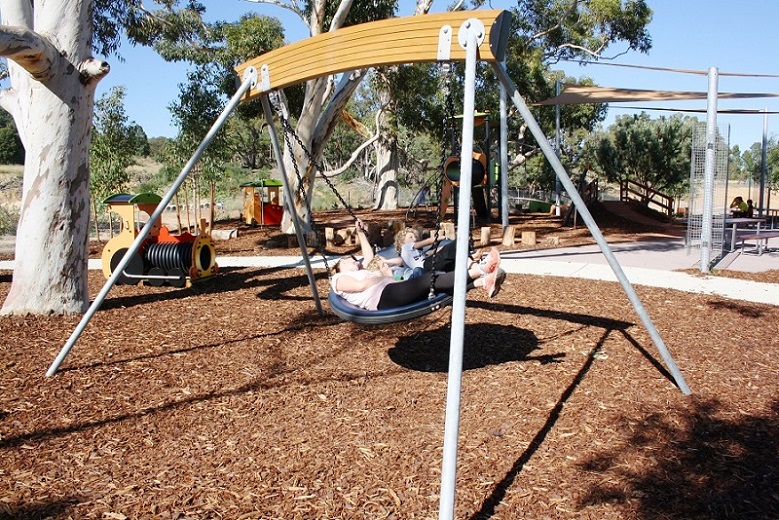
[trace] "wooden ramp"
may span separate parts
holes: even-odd
[[[239,77],[243,77],[246,68],[253,67],[258,71],[258,83],[244,96],[243,101],[250,100],[264,93],[320,77],[364,68],[411,63],[443,61],[465,61],[466,51],[457,40],[461,26],[469,20],[477,19],[484,25],[485,33],[477,55],[479,60],[490,62],[503,61],[511,20],[511,13],[504,10],[485,10],[435,14],[388,19],[348,27],[322,34],[273,50],[236,67]]]

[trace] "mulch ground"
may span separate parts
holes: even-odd
[[[225,270],[188,288],[116,286],[92,319],[55,376],[45,377],[46,371],[79,322],[80,316],[1,317],[0,327],[0,519],[432,519],[438,516],[450,334],[448,310],[410,322],[368,327],[333,318],[323,300],[325,316],[318,315],[304,270],[244,268]],[[713,519],[779,519],[779,404],[778,307],[638,286],[637,293],[693,393],[685,396],[675,384],[668,365],[617,283],[509,274],[500,294],[491,301],[478,289],[467,294],[455,513],[457,519]],[[219,225],[240,227],[239,238],[217,243],[218,254],[293,254],[285,239],[272,230],[246,227],[234,222]],[[518,228],[536,230],[541,244],[553,236],[563,246],[590,240],[586,229],[562,229],[554,218],[511,217]],[[611,242],[679,232],[667,226],[651,230],[595,215]],[[348,216],[330,211],[316,218],[335,227],[348,225]],[[13,273],[0,271],[0,300],[7,294]],[[365,213],[365,220],[402,219],[404,214]],[[90,289],[96,295],[104,282],[98,271],[90,274]],[[327,295],[327,277],[317,272],[317,293]],[[776,272],[751,276],[778,282]],[[350,251],[348,243],[332,252]]]

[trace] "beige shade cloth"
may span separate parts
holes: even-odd
[[[537,105],[554,105],[623,102],[652,101],[668,101],[698,99],[707,99],[707,92],[693,92],[631,89],[604,87],[582,86],[570,84],[565,84],[560,95],[533,104]],[[779,93],[718,93],[718,99],[741,99],[775,97],[779,97]]]

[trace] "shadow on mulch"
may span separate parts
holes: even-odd
[[[280,271],[289,272],[289,268],[280,267],[276,268],[229,268],[221,269],[218,275],[198,281],[188,288],[154,287],[143,287],[149,292],[141,295],[123,296],[109,296],[100,307],[106,309],[125,308],[147,304],[152,302],[171,301],[203,294],[216,294],[244,290],[251,287],[262,288],[257,294],[257,298],[263,300],[274,300],[313,301],[312,296],[291,296],[286,293],[297,288],[310,285],[306,273],[295,276],[277,278],[263,279]],[[315,279],[321,279],[327,276],[323,273],[315,273]]]
[[[0,520],[21,520],[44,519],[49,519],[65,517],[75,504],[82,502],[84,498],[71,496],[58,500],[54,500],[43,502],[38,502],[19,508],[15,508],[11,511],[0,511]]]
[[[772,519],[779,518],[779,494],[775,483],[779,474],[779,401],[773,401],[772,411],[763,416],[750,416],[734,421],[721,416],[726,407],[715,398],[692,402],[692,412],[681,425],[660,414],[649,415],[620,448],[602,453],[581,464],[582,470],[611,476],[592,488],[589,494],[580,501],[581,508],[599,504],[639,501],[640,518],[707,518]],[[675,456],[660,454],[655,462],[639,471],[627,462],[641,452],[659,446],[666,446]],[[620,481],[619,485],[614,484],[612,478]]]
[[[748,417],[741,421],[731,421],[716,416],[722,407],[718,401],[711,399],[692,403],[693,412],[681,425],[659,414],[652,414],[637,428],[631,427],[633,434],[616,449],[602,452],[580,464],[582,471],[604,476],[577,505],[580,510],[599,505],[639,502],[637,518],[697,518],[770,519],[779,518],[779,495],[776,490],[776,476],[779,472],[779,442],[775,434],[779,426],[779,401],[773,402],[773,413],[765,417]],[[485,520],[493,517],[499,504],[555,425],[566,403],[591,366],[592,356],[561,396],[544,424],[506,474],[496,485],[470,520]],[[635,459],[655,450],[658,445],[668,446],[668,453],[659,453],[651,465],[635,467]],[[620,423],[627,425],[631,423],[631,417],[625,416]]]
[[[539,349],[537,337],[530,331],[516,327],[482,323],[465,326],[463,349],[463,370],[470,370],[510,362],[536,359],[545,363],[557,362],[565,354],[556,354],[533,358],[528,355],[533,351]],[[450,328],[446,326],[438,329],[400,338],[395,347],[388,349],[388,356],[394,363],[409,369],[422,372],[448,372]]]

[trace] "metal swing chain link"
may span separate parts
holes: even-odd
[[[432,299],[435,297],[436,265],[438,244],[443,216],[442,211],[442,204],[443,188],[445,173],[444,169],[448,158],[447,147],[447,141],[452,134],[451,129],[454,111],[454,105],[451,86],[451,80],[453,64],[446,62],[441,64],[441,69],[443,73],[444,81],[443,89],[445,94],[445,115],[442,120],[442,131],[443,143],[441,149],[440,174],[436,190],[438,205],[436,213],[434,240],[432,247],[433,252],[431,263],[432,275],[428,299]]]
[[[312,154],[302,141],[289,122],[282,114],[278,105],[278,101],[275,97],[273,101],[279,118],[282,123],[285,141],[291,152],[293,151],[289,136],[291,134],[310,162],[320,172],[320,176],[330,188],[339,201],[349,214],[355,221],[360,220],[350,206],[343,198],[329,178],[323,174],[324,166],[315,161]],[[306,204],[312,224],[313,226],[313,216],[311,207],[304,189],[302,176],[301,176],[297,162],[293,157],[293,163],[300,191]],[[325,253],[324,247],[320,247],[321,256],[322,256],[326,271],[330,277],[330,272]]]
[[[314,159],[312,154],[304,144],[287,119],[282,116],[280,110],[277,110],[280,119],[285,130],[285,140],[292,151],[288,136],[291,134],[300,148],[301,148],[307,158],[315,167],[320,174],[319,176],[323,179],[333,192],[340,202],[352,217],[356,220],[358,219],[353,210],[337,190],[335,186],[332,182],[326,175],[322,174],[325,168],[322,164],[317,163]],[[302,186],[302,179],[296,161],[293,160],[301,188]]]
[[[310,154],[291,126],[288,120],[284,117],[280,108],[278,98],[272,95],[272,101],[278,117],[282,124],[284,139],[286,144],[292,155],[292,161],[295,174],[298,181],[298,189],[303,199],[307,209],[309,218],[309,222],[314,228],[313,212],[307,195],[304,188],[304,183],[297,162],[294,157],[294,150],[289,137],[291,133],[295,138],[298,144],[304,152],[312,164],[317,167]],[[324,245],[320,241],[319,236],[316,241],[320,242],[318,248],[323,260],[325,271],[329,278],[330,274],[330,268],[328,263]]]

